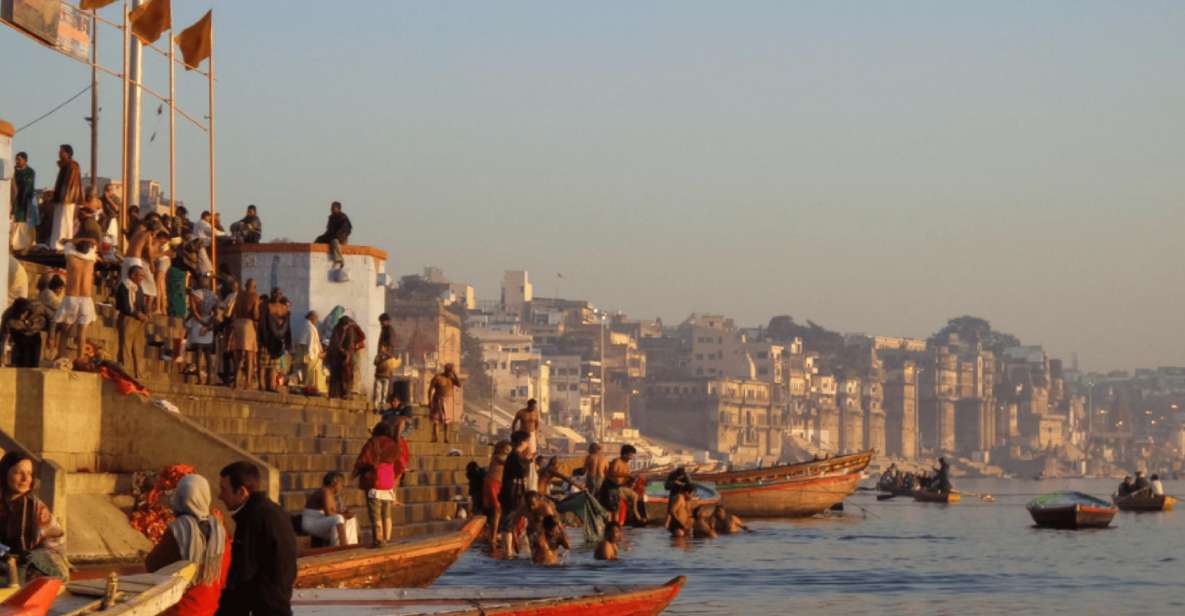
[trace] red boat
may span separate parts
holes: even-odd
[[[697,474],[694,478],[697,482],[713,483],[729,511],[741,516],[762,517],[801,517],[822,513],[843,500],[854,491],[874,452],[869,451],[794,464],[739,471],[705,474]]]
[[[638,586],[548,587],[537,589],[491,589],[462,587],[424,590],[390,590],[370,589],[344,590],[328,589],[295,591],[292,601],[293,616],[373,616],[378,614],[408,616],[653,616],[661,613],[676,597],[685,583],[685,577],[679,576],[660,586]]]
[[[299,558],[296,588],[390,588],[421,587],[429,585],[460,557],[484,528],[486,518],[479,516],[472,519],[457,531],[441,535],[431,536],[393,544],[380,548],[352,546],[315,550]]]
[[[0,616],[45,616],[53,604],[64,583],[61,579],[43,577],[32,580],[7,597],[0,605]]]

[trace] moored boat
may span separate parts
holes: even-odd
[[[389,588],[420,587],[429,585],[460,557],[485,527],[485,518],[477,515],[457,531],[392,544],[379,548],[352,546],[315,550],[298,559],[296,588]]]
[[[297,616],[354,616],[388,614],[403,616],[651,616],[661,613],[677,597],[686,579],[681,575],[660,586],[635,586],[547,587],[538,589],[510,588],[495,589],[463,587],[404,590],[360,589],[355,590],[325,589],[295,591],[292,601],[293,614]]]
[[[666,489],[663,481],[651,480],[646,484],[645,504],[648,525],[662,525],[665,519],[669,503],[669,494]],[[694,506],[715,506],[721,502],[721,496],[712,484],[693,481],[692,485],[695,489]]]
[[[1123,511],[1152,512],[1171,511],[1174,507],[1177,500],[1175,497],[1167,495],[1148,495],[1141,494],[1123,496],[1113,495],[1112,499],[1117,508]]]
[[[873,451],[865,451],[860,453],[838,456],[822,460],[740,471],[695,475],[696,481],[713,483],[720,494],[722,502],[731,512],[741,516],[760,517],[801,517],[822,513],[843,500],[855,490],[864,470],[872,459]]]
[[[2,589],[3,601],[0,605],[0,616],[45,616],[55,600],[63,584],[62,579],[41,577],[33,580],[20,587]]]
[[[122,616],[155,616],[164,612],[178,603],[196,572],[197,566],[187,561],[180,561],[153,573],[137,574],[119,577],[114,581],[117,592],[116,604],[103,611],[102,606],[107,593],[108,583],[106,577],[66,583],[67,592],[58,597],[48,611],[49,615],[72,616],[97,613]]]
[[[946,492],[934,491],[922,489],[918,489],[911,493],[915,501],[920,502],[933,503],[954,504],[960,502],[961,498],[961,494],[957,491],[953,490]]]
[[[1068,529],[1101,528],[1108,526],[1118,510],[1116,507],[1106,501],[1081,492],[1064,491],[1044,495],[1036,498],[1028,503],[1027,508],[1037,526],[1049,528]]]

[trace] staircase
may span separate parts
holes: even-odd
[[[228,405],[222,404],[201,405],[179,404],[183,414],[200,425],[276,467],[281,473],[281,505],[294,515],[302,510],[308,493],[320,486],[325,473],[337,470],[347,475],[347,487],[341,495],[342,505],[358,515],[360,533],[369,532],[364,494],[349,476],[357,456],[379,416],[362,410],[310,406],[296,407],[279,404]],[[430,442],[431,428],[424,408],[417,408],[412,421],[413,429],[407,434],[410,460],[396,495],[400,504],[393,509],[394,534],[397,538],[452,529],[457,509],[456,497],[468,495],[465,466],[474,459],[484,466],[488,460],[488,449],[477,442],[474,435],[463,429],[461,435],[454,434],[451,444]],[[456,450],[460,455],[448,455],[450,450]]]

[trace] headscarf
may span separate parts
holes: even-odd
[[[226,531],[219,519],[210,515],[211,492],[208,481],[199,474],[190,474],[180,480],[172,496],[170,504],[176,517],[169,525],[182,557],[200,566],[200,570],[194,580],[193,585],[207,585],[217,583],[220,579],[226,539]]]

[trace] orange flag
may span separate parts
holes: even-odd
[[[116,0],[81,0],[80,2],[79,9],[86,10],[99,9],[113,3]]]
[[[164,31],[171,29],[171,0],[150,0],[133,10],[128,16],[131,23],[132,33],[143,43],[153,43],[158,40]]]
[[[196,69],[202,61],[210,57],[212,48],[212,11],[208,11],[201,19],[183,31],[175,40],[181,52],[183,60],[188,69]]]

